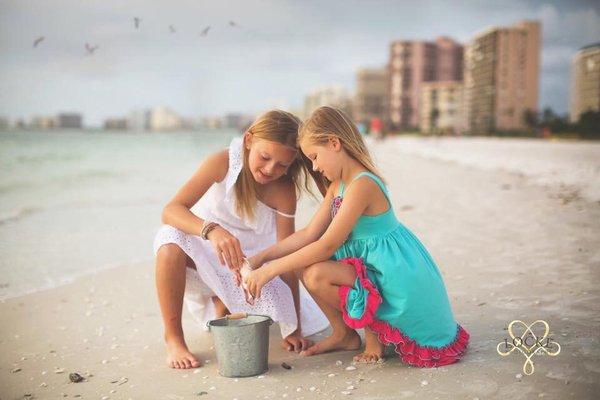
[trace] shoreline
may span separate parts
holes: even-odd
[[[468,168],[475,168],[487,173],[506,173],[517,178],[524,178],[547,192],[550,197],[557,198],[563,202],[568,203],[576,200],[581,201],[592,207],[600,205],[600,197],[598,199],[581,196],[582,189],[576,185],[559,182],[540,182],[538,177],[534,174],[528,174],[513,168],[500,168],[496,165],[485,166],[468,160],[461,160],[457,157],[464,154],[444,155],[437,148],[445,142],[460,142],[462,137],[442,137],[410,135],[406,134],[390,137],[381,143],[367,137],[367,142],[370,148],[376,148],[380,152],[387,151],[383,158],[389,158],[393,156],[393,152],[383,146],[392,146],[404,156],[417,157],[435,162],[451,163],[456,166]],[[75,275],[62,278],[60,283],[47,285],[40,288],[35,288],[16,294],[0,297],[0,302],[13,298],[17,298],[63,286],[89,275],[131,264],[131,260],[112,263],[117,265],[101,266],[93,270],[83,272]],[[487,145],[498,141],[513,144],[520,142],[533,141],[537,143],[543,143],[542,146],[551,146],[553,142],[543,140],[537,141],[537,138],[510,138],[481,136],[479,137],[469,137],[483,142]],[[310,213],[305,212],[297,222],[297,229],[305,226],[310,219]],[[305,194],[298,207],[300,213],[310,206]],[[403,149],[403,145],[407,144],[407,140],[420,143],[411,149]],[[153,257],[149,251],[149,257],[133,263],[153,262]],[[589,189],[600,196],[600,183]],[[600,142],[591,142],[597,145],[595,150],[600,158]],[[478,142],[470,140],[462,142],[468,146]],[[483,151],[496,151],[495,147],[484,147]],[[581,139],[572,143],[574,145],[581,144]],[[431,152],[432,144],[436,151]],[[159,223],[156,228],[160,227]]]
[[[141,260],[133,262],[124,262],[114,263],[117,265],[110,265],[87,271],[63,278],[60,283],[54,283],[49,286],[39,287],[41,288],[35,288],[25,292],[13,295],[9,295],[5,297],[0,297],[0,304],[4,303],[9,300],[21,298],[62,288],[69,285],[78,283],[81,280],[107,272],[129,267],[132,265],[146,265],[155,261],[150,258],[147,260]]]

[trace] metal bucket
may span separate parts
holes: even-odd
[[[225,317],[209,321],[207,325],[213,336],[217,359],[219,367],[219,374],[226,377],[245,377],[259,375],[267,371],[268,367],[269,327],[273,322],[270,317],[259,315],[250,315],[243,313],[237,313]]]

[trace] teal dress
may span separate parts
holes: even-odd
[[[334,254],[332,259],[354,266],[358,276],[352,287],[341,286],[339,292],[344,322],[353,329],[368,328],[377,334],[379,341],[385,345],[393,345],[396,352],[406,364],[421,367],[436,367],[457,362],[465,352],[469,341],[469,334],[454,319],[442,277],[435,263],[423,245],[414,234],[397,220],[393,210],[387,189],[379,177],[369,172],[361,172],[353,180],[366,176],[375,181],[390,203],[388,211],[374,216],[364,215],[360,216],[348,238]],[[332,218],[343,202],[344,188],[343,181],[332,204]]]

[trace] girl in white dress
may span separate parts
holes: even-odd
[[[272,110],[260,116],[241,138],[234,138],[228,149],[207,157],[193,176],[164,208],[162,215],[163,226],[157,234],[154,243],[156,258],[156,285],[165,331],[168,365],[173,368],[193,368],[201,365],[200,360],[190,352],[184,339],[181,318],[184,297],[194,319],[204,327],[209,320],[235,312],[244,312],[271,316],[279,324],[285,349],[298,352],[306,349],[312,344],[304,338],[326,328],[329,323],[307,292],[299,285],[297,276],[293,273],[284,274],[266,285],[260,299],[253,304],[248,302],[240,282],[239,270],[245,257],[254,255],[295,232],[294,217],[297,199],[302,188],[309,190],[309,173],[321,191],[325,187],[321,177],[314,174],[297,146],[299,119],[286,111]]]

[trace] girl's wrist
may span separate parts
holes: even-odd
[[[202,226],[200,235],[204,240],[208,240],[208,235],[211,231],[220,226],[218,223],[207,220],[205,220]]]
[[[269,281],[276,277],[277,275],[274,267],[275,267],[276,264],[274,263],[270,263],[261,268],[265,271],[269,280]]]
[[[264,264],[264,257],[262,252],[260,253],[255,255],[249,258],[248,260],[250,264],[251,269],[256,269],[260,267]]]
[[[216,226],[207,231],[204,236],[205,240],[210,240],[210,234],[215,232],[218,229],[215,229],[221,226],[217,225]]]

